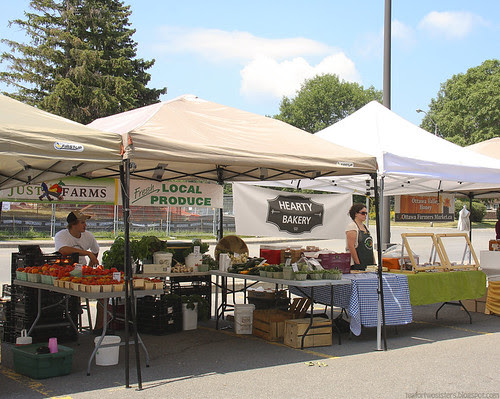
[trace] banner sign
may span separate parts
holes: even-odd
[[[130,205],[149,206],[176,207],[191,206],[196,207],[223,208],[223,186],[218,184],[187,182],[182,182],[178,181],[174,182],[155,182],[135,179],[130,181]]]
[[[0,190],[0,201],[21,202],[28,202],[32,203],[41,202],[48,202],[83,203],[90,204],[94,203],[109,204],[115,204],[116,200],[115,194],[117,185],[117,180],[112,178],[92,179],[86,179],[79,177],[68,177],[55,181],[48,181],[33,185],[27,184],[12,188]]]
[[[403,195],[395,197],[395,221],[412,221],[416,222],[427,221],[431,222],[438,221],[454,221],[454,194],[440,194],[414,195]]]
[[[233,183],[233,196],[236,234],[243,235],[281,237],[302,236],[306,238],[345,238],[345,228],[351,219],[347,214],[352,203],[352,194],[315,194],[291,193],[238,183]]]

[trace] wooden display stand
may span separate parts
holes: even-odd
[[[445,265],[448,270],[478,270],[480,263],[476,255],[471,242],[467,234],[468,233],[447,233],[445,234],[435,234],[437,242],[441,250],[442,255],[443,255],[442,259]],[[443,238],[448,238],[450,237],[463,237],[465,241],[465,248],[464,255],[462,259],[462,264],[452,265],[447,254],[443,240]],[[467,248],[470,252],[470,254],[474,261],[474,263],[467,264],[463,263],[467,252]]]
[[[403,241],[403,248],[408,252],[408,256],[410,260],[411,266],[411,270],[407,270],[403,269],[404,265],[405,264],[401,265],[401,271],[407,273],[416,273],[422,271],[432,270],[439,271],[446,271],[446,266],[443,261],[443,257],[442,248],[438,243],[436,237],[433,233],[403,233],[401,234]],[[429,260],[430,264],[424,266],[420,266],[413,255],[408,238],[411,237],[427,237],[431,239],[432,243],[431,251],[431,255]],[[435,254],[439,256],[440,263],[435,263]]]
[[[403,264],[401,271],[407,273],[414,273],[431,270],[436,271],[467,270],[478,270],[479,262],[468,236],[467,233],[448,233],[444,234],[424,233],[402,233],[403,247],[408,253],[411,264],[411,270],[403,270]],[[411,237],[429,237],[432,241],[431,254],[428,265],[420,266],[413,255],[410,244],[408,240]],[[443,238],[451,238],[463,237],[465,241],[465,247],[464,256],[461,264],[452,264],[448,256]],[[475,263],[467,264],[463,263],[468,249]],[[435,260],[436,254],[439,258],[439,264]]]

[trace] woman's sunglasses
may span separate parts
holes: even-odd
[[[363,212],[357,212],[362,215],[366,215],[369,213],[365,211],[361,211]]]

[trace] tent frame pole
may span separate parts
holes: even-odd
[[[129,374],[130,368],[129,349],[130,333],[129,331],[130,321],[132,321],[136,360],[137,375],[138,381],[138,389],[142,391],[142,377],[137,329],[136,314],[134,306],[135,302],[134,298],[130,243],[130,203],[129,199],[130,185],[130,159],[125,159],[120,167],[120,175],[122,191],[122,198],[124,225],[124,245],[125,285],[125,376],[126,388],[130,388],[130,383]]]
[[[381,185],[381,193],[379,194],[377,175],[376,173],[370,175],[374,182],[375,205],[376,217],[376,225],[378,268],[377,267],[378,281],[378,297],[379,315],[381,315],[382,321],[382,329],[384,345],[384,350],[387,351],[386,326],[384,301],[382,271],[382,257],[381,234],[380,216],[379,214],[380,196],[383,195],[383,179]],[[377,350],[382,350],[379,337],[380,335],[380,317],[377,328]]]

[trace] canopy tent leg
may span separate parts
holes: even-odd
[[[383,334],[384,350],[387,350],[386,327],[384,301],[383,291],[382,268],[382,257],[381,234],[379,208],[379,200],[382,195],[383,197],[383,177],[381,181],[380,195],[379,193],[377,181],[377,174],[371,175],[374,182],[375,205],[376,215],[376,225],[378,265],[378,278],[379,282],[378,293],[378,307],[377,338],[377,350],[382,350],[381,343],[381,334]]]
[[[137,330],[136,315],[133,306],[134,302],[132,270],[130,248],[130,227],[129,223],[130,215],[129,187],[130,177],[130,161],[126,158],[120,167],[120,176],[122,192],[122,198],[124,225],[124,247],[125,283],[125,386],[130,389],[130,384],[129,373],[130,369],[129,348],[129,340],[130,336],[129,327],[130,320],[132,320],[134,341],[136,356],[136,364],[139,390],[142,390],[142,378]]]

